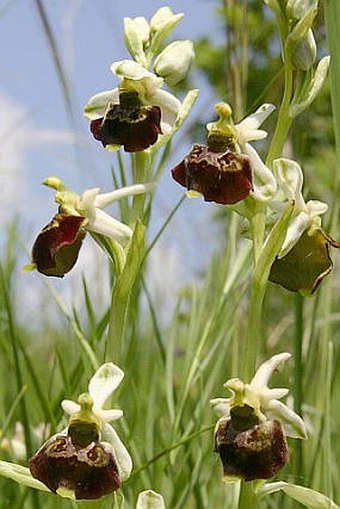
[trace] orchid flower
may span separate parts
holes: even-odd
[[[95,95],[89,100],[84,109],[84,115],[93,122],[101,119],[105,120],[105,116],[112,109],[112,105],[119,104],[121,91],[134,93],[137,94],[141,107],[156,107],[160,109],[160,126],[162,134],[169,134],[172,130],[179,115],[181,110],[181,102],[171,93],[161,89],[164,82],[163,78],[159,77],[145,69],[142,65],[137,62],[130,60],[125,60],[116,62],[111,65],[111,70],[120,80],[118,87]],[[108,149],[112,145],[109,142]]]
[[[245,383],[237,378],[230,379],[223,385],[232,392],[231,398],[218,398],[210,400],[210,405],[218,416],[222,417],[229,416],[232,408],[239,406],[247,405],[253,408],[257,417],[262,421],[272,419],[276,419],[282,423],[286,435],[295,438],[306,438],[307,434],[304,422],[299,416],[286,405],[279,400],[288,394],[289,389],[283,388],[278,388],[272,389],[268,387],[269,380],[273,373],[279,369],[292,355],[288,353],[282,353],[274,356],[262,364],[260,366],[250,383]]]
[[[92,377],[89,383],[88,392],[80,395],[77,403],[70,400],[63,400],[62,405],[65,412],[70,415],[69,425],[66,429],[50,438],[29,461],[29,469],[21,465],[0,460],[0,475],[13,480],[22,485],[46,492],[52,492],[64,498],[74,499],[96,499],[113,492],[120,487],[121,483],[129,477],[132,469],[132,462],[131,457],[112,426],[109,422],[121,418],[124,413],[119,409],[104,409],[104,404],[121,382],[124,376],[123,371],[112,363],[106,363],[101,366]]]
[[[205,200],[223,204],[233,205],[245,199],[250,195],[261,201],[266,201],[272,198],[276,190],[276,181],[270,170],[266,167],[255,150],[248,142],[265,138],[268,133],[258,129],[261,124],[274,109],[273,105],[265,104],[254,113],[235,126],[232,119],[232,111],[229,105],[225,103],[219,103],[214,107],[219,116],[219,120],[207,124],[207,145],[194,145],[190,153],[172,171],[172,176],[178,183],[187,188],[189,196],[196,196],[202,194]]]
[[[291,356],[288,352],[274,356],[260,366],[250,383],[245,383],[237,378],[230,379],[223,385],[232,392],[231,398],[217,398],[210,401],[211,406],[220,418],[216,424],[215,433],[215,451],[219,453],[223,466],[224,478],[225,482],[234,482],[240,478],[249,481],[257,479],[267,479],[274,476],[289,461],[289,453],[285,435],[297,438],[306,438],[306,430],[303,420],[292,410],[279,400],[288,393],[288,389],[282,388],[272,389],[268,387],[268,381],[273,372],[277,369]]]
[[[303,178],[303,174],[301,169],[297,162],[287,159],[281,158],[274,161],[274,171],[279,185],[286,197],[288,201],[294,202],[294,211],[292,219],[287,231],[285,239],[277,258],[283,258],[297,243],[305,231],[310,234],[321,228],[321,220],[320,216],[328,210],[328,205],[317,200],[310,200],[306,203],[302,194]]]
[[[119,409],[103,409],[105,403],[120,384],[124,376],[124,372],[117,366],[112,363],[105,363],[95,373],[91,379],[88,386],[88,393],[93,403],[92,410],[93,414],[98,420],[100,424],[100,432],[101,440],[110,444],[115,452],[115,456],[121,481],[126,480],[130,475],[132,468],[132,461],[128,452],[118,436],[116,432],[109,422],[119,419],[123,416],[123,411]],[[63,409],[71,418],[81,410],[80,404],[70,400],[63,400],[61,404]]]
[[[76,262],[81,245],[87,231],[106,236],[116,241],[124,247],[132,236],[132,229],[127,225],[119,221],[106,213],[102,209],[125,197],[132,196],[149,192],[154,188],[154,184],[137,184],[121,188],[108,193],[100,193],[98,188],[90,189],[79,195],[67,188],[61,180],[55,177],[49,177],[43,183],[47,186],[56,190],[55,200],[59,207],[58,212],[51,221],[39,234],[32,248],[32,264],[26,267],[27,271],[35,268],[40,272],[48,276],[62,277],[69,272]]]

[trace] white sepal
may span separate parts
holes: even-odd
[[[104,423],[102,430],[102,441],[106,442],[112,446],[117,464],[120,479],[122,481],[126,480],[129,476],[132,470],[133,466],[131,457],[118,435],[112,426],[108,423]]]

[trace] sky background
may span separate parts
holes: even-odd
[[[117,81],[110,71],[111,62],[129,57],[122,38],[123,18],[144,15],[148,20],[157,9],[166,4],[152,0],[45,0],[44,5],[56,39],[64,68],[66,72],[73,105],[74,125],[70,122],[60,84],[34,0],[0,0],[0,202],[1,240],[6,227],[17,215],[20,226],[18,249],[22,263],[29,263],[31,245],[40,229],[49,222],[56,210],[53,191],[41,185],[41,181],[49,175],[58,175],[70,188],[80,193],[88,187],[100,187],[104,193],[111,187],[110,168],[114,155],[104,150],[89,134],[88,121],[83,117],[82,110],[89,98],[95,93],[116,87]],[[217,206],[205,204],[201,199],[187,201],[176,217],[152,256],[149,269],[151,286],[156,294],[174,295],[175,289],[199,276],[201,270],[216,244],[217,230],[213,227],[211,218]],[[196,39],[207,33],[214,38],[224,37],[216,13],[218,0],[171,0],[166,3],[175,13],[184,11],[185,15],[173,34],[173,39]],[[76,266],[63,280],[49,279],[47,285],[62,292],[65,298],[73,298],[83,270],[89,273],[95,266],[93,261],[98,255],[98,250],[88,238]],[[184,192],[170,177],[170,172],[165,170],[157,194],[150,234],[155,233]],[[24,304],[26,312],[43,298],[46,279],[37,273],[19,276],[18,306]],[[190,149],[192,142],[176,134],[169,169],[183,158]],[[203,83],[194,83],[202,91],[189,119],[196,119],[209,102],[213,108],[214,103]]]

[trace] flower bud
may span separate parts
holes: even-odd
[[[144,51],[144,46],[148,40],[150,31],[148,23],[144,17],[139,17],[132,19],[128,17],[124,19],[124,41],[127,48],[132,58],[141,64],[146,66],[146,59]]]
[[[32,248],[32,261],[36,268],[39,272],[48,276],[62,277],[71,270],[77,260],[79,251],[86,233],[81,229],[86,221],[85,217],[62,214],[56,214],[50,223],[44,227],[38,236]]]
[[[223,417],[218,421],[215,432],[215,451],[219,453],[222,462],[225,482],[233,482],[239,478],[249,481],[260,479],[267,479],[274,476],[288,462],[289,456],[286,439],[280,422],[276,420],[267,420],[260,422],[253,409],[247,405],[239,407],[234,407],[231,411],[230,417]]]
[[[286,6],[286,13],[288,18],[298,20],[296,19],[300,19],[308,13],[309,11],[317,9],[318,5],[318,0],[288,0]]]
[[[299,42],[293,54],[292,59],[293,64],[295,68],[304,71],[306,71],[315,63],[317,54],[317,49],[315,40],[312,29],[309,29],[307,33],[303,39]]]
[[[185,40],[181,41],[176,41],[167,46],[158,56],[155,61],[154,68],[156,74],[164,78],[168,85],[174,85],[176,84],[186,77],[187,74],[195,56],[193,43],[189,40]]]
[[[184,13],[174,14],[170,8],[166,6],[167,7],[162,7],[155,13],[150,22],[151,48],[156,55],[162,46],[165,40],[171,33],[175,28],[184,15]]]

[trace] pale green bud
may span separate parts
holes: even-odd
[[[193,61],[195,55],[193,42],[189,40],[184,40],[182,41],[175,41],[166,47],[155,60],[154,69],[157,75],[163,77],[168,85],[174,85],[181,81],[186,76]]]
[[[318,5],[318,0],[288,0],[286,7],[286,13],[289,19],[300,19],[308,13],[309,11],[317,9]]]
[[[150,33],[150,29],[147,20],[143,17],[139,17],[132,19],[127,16],[124,20],[124,41],[127,48],[132,58],[141,64],[145,66],[146,64],[146,59],[144,51],[144,45],[148,42]]]
[[[183,13],[173,14],[172,10],[168,7],[161,7],[155,14],[152,18],[150,22],[151,47],[154,54],[157,54],[163,44],[165,40],[171,33],[175,28],[184,15]]]
[[[312,29],[309,29],[306,35],[298,44],[292,58],[292,61],[295,68],[303,71],[307,71],[316,61],[317,49],[315,40]]]

